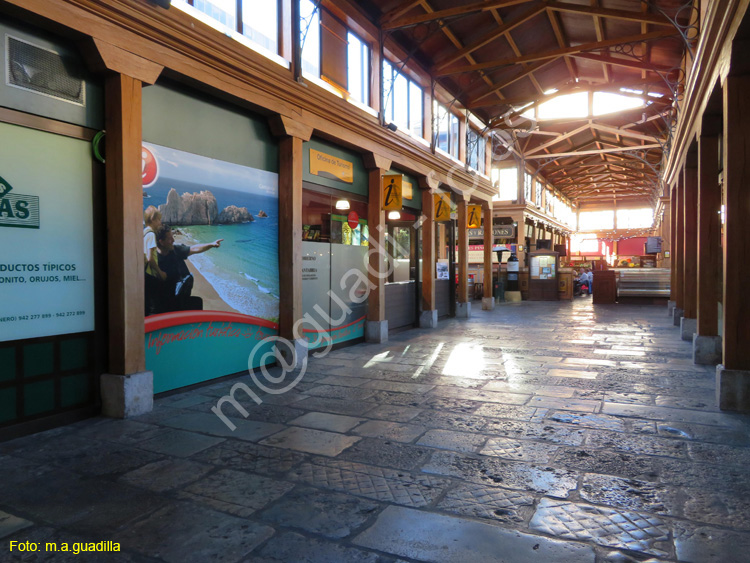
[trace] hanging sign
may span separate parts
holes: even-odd
[[[481,205],[468,205],[468,213],[467,228],[481,228],[481,220],[482,212]]]
[[[451,220],[451,215],[450,196],[447,194],[433,194],[435,209],[435,221],[442,222]]]
[[[350,184],[354,182],[353,173],[353,163],[349,161],[324,153],[311,148],[309,158],[310,174],[334,180],[342,181]]]
[[[357,212],[356,211],[352,211],[348,214],[347,218],[347,222],[350,228],[352,229],[356,229],[359,225],[359,217]]]
[[[409,200],[413,199],[413,186],[411,183],[404,180],[403,182],[402,180],[402,195],[403,199],[409,199]]]
[[[382,177],[383,193],[383,210],[390,211],[401,211],[402,207],[402,183],[403,179],[401,175],[385,175]]]

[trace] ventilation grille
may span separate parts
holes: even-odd
[[[83,106],[85,105],[85,83],[83,79],[80,65],[68,57],[64,57],[57,53],[20,40],[7,35],[6,63],[7,79],[8,84]]]

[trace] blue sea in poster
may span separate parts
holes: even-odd
[[[229,205],[246,208],[255,217],[253,222],[224,225],[198,225],[176,226],[175,242],[190,245],[224,239],[220,247],[190,257],[188,261],[192,269],[196,269],[204,279],[197,276],[193,294],[204,298],[204,309],[233,311],[277,322],[279,313],[278,218],[278,174],[196,155],[148,143],[143,143],[156,157],[159,168],[157,180],[149,187],[144,189],[143,207],[165,205],[170,189],[175,189],[179,195],[209,191],[215,196],[219,213]],[[258,217],[261,209],[268,217]]]

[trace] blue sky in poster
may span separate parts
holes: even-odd
[[[278,174],[196,155],[144,142],[145,147],[152,151],[158,163],[159,169],[157,180],[149,187],[144,189],[143,207],[164,205],[170,190],[174,188],[179,194],[209,191],[216,197],[219,212],[229,205],[244,207],[256,218],[253,222],[239,224],[180,226],[176,242],[186,244],[204,243],[223,238],[221,247],[189,258],[190,265],[199,271],[205,282],[198,278],[192,294],[204,298],[204,309],[233,311],[274,321],[278,318],[279,285],[278,272]],[[210,285],[221,299],[208,300],[209,292],[206,284]],[[266,218],[257,216],[261,210],[268,214]]]

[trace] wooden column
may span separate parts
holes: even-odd
[[[750,299],[747,294],[748,280],[750,273],[750,187],[750,143],[748,139],[750,128],[750,107],[747,94],[750,89],[750,75],[740,76],[729,75],[723,85],[724,136],[723,147],[725,206],[723,273],[723,364],[727,370],[750,370]]]
[[[698,184],[698,231],[697,235],[698,245],[697,249],[698,255],[697,266],[698,270],[697,291],[698,300],[697,315],[697,334],[703,336],[716,336],[718,332],[718,313],[717,308],[718,298],[717,275],[720,263],[719,254],[721,246],[720,235],[720,221],[721,193],[718,181],[718,135],[701,135],[699,139]]]
[[[697,207],[698,176],[697,162],[694,155],[689,155],[683,172],[684,176],[683,189],[684,200],[683,207],[684,211],[683,228],[684,235],[683,242],[683,281],[684,285],[683,298],[683,314],[685,319],[695,319],[697,315]],[[689,339],[692,341],[692,334]]]
[[[672,293],[676,308],[680,310],[680,316],[684,306],[684,278],[683,274],[684,262],[684,206],[683,183],[684,179],[682,174],[679,174],[678,182],[675,185],[673,198],[675,201],[675,242],[673,256],[674,284],[673,293]]]
[[[107,133],[106,152],[106,181],[109,323],[109,373],[116,375],[128,375],[145,371],[143,222],[143,197],[141,169],[142,123],[142,84],[140,80],[121,74],[107,76],[105,84],[106,99],[105,124]]]
[[[468,290],[468,239],[467,218],[468,207],[467,202],[463,197],[459,195],[457,205],[457,215],[458,219],[457,224],[458,235],[457,239],[459,268],[458,273],[457,302],[461,304],[469,303]]]
[[[673,186],[670,191],[670,204],[669,224],[670,256],[669,260],[670,274],[670,300],[674,303],[676,303],[677,284],[676,283],[676,267],[675,269],[676,258],[675,254],[676,250],[676,226],[677,216],[676,205],[677,201],[676,194],[676,186]]]
[[[427,328],[434,328],[437,324],[437,312],[435,283],[436,273],[436,256],[435,247],[436,235],[435,212],[433,193],[430,189],[428,178],[424,177],[420,179],[420,185],[429,189],[422,189],[422,217],[423,221],[421,226],[422,242],[422,273],[421,282],[422,286],[421,299],[421,313],[419,323],[420,327]]]
[[[368,322],[385,323],[385,273],[387,268],[386,259],[386,232],[385,213],[383,209],[383,195],[382,176],[387,173],[391,166],[391,161],[374,153],[364,154],[365,165],[368,170],[369,197],[368,206],[368,222],[370,242],[368,276],[371,283],[371,288],[368,298],[368,309],[367,318]],[[384,335],[387,339],[387,327]]]
[[[483,310],[492,310],[494,307],[493,290],[493,260],[492,262],[493,253],[492,248],[494,240],[493,229],[493,209],[492,202],[482,202],[484,237],[483,243],[484,247],[483,299],[482,306]]]
[[[280,316],[279,320],[280,336],[292,342],[297,339],[294,333],[294,325],[303,318],[302,305],[302,189],[303,167],[303,142],[311,138],[312,128],[284,116],[278,116],[271,119],[269,123],[273,134],[280,138],[279,149],[279,254]]]

